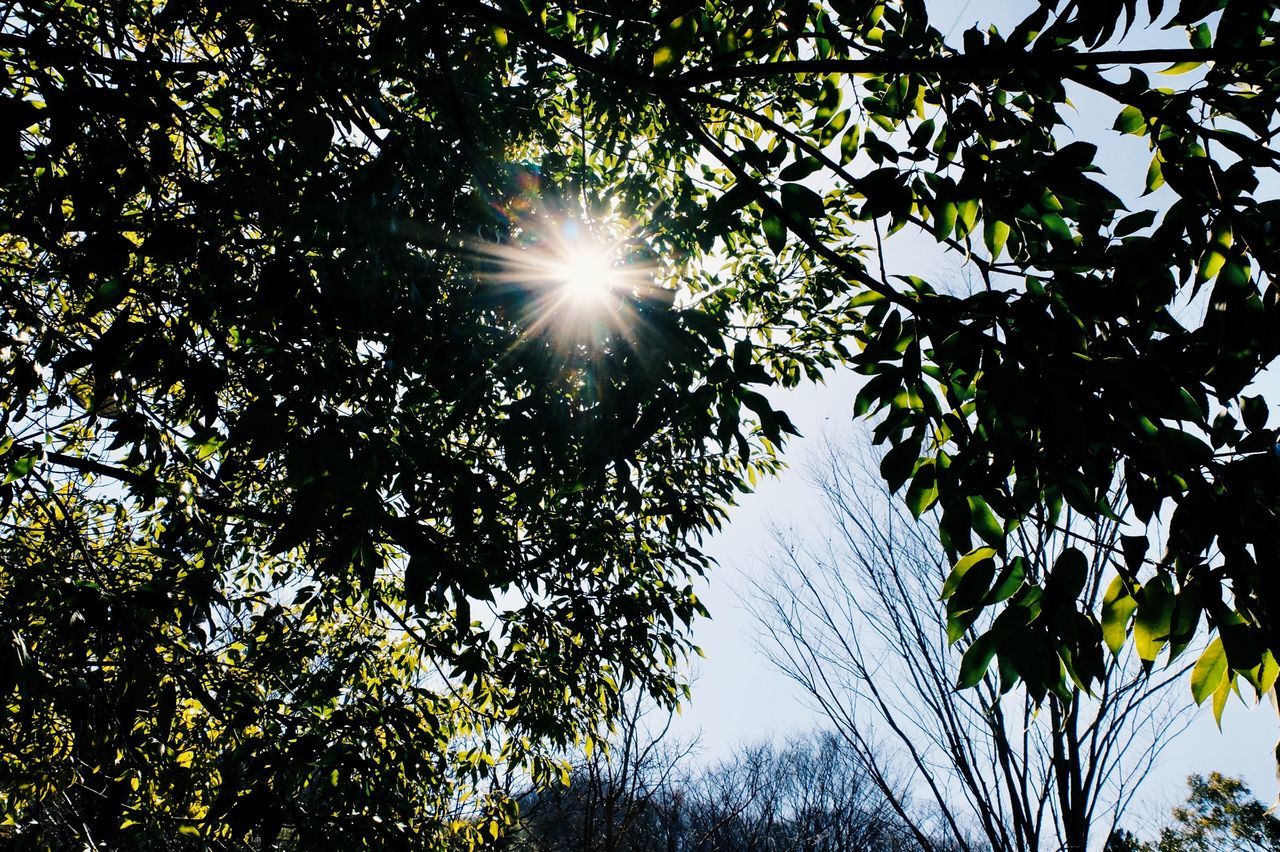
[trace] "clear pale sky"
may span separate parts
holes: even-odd
[[[822,516],[822,505],[805,481],[802,471],[806,460],[820,454],[824,436],[857,437],[864,426],[853,422],[852,403],[860,381],[856,375],[831,373],[826,384],[772,395],[776,404],[788,412],[805,437],[791,442],[785,457],[792,467],[775,480],[765,482],[735,508],[725,529],[707,547],[720,564],[700,593],[712,612],[712,619],[696,625],[694,637],[707,656],[698,665],[693,701],[676,724],[679,735],[700,734],[705,759],[716,759],[741,742],[788,734],[820,723],[791,682],[773,670],[755,647],[758,631],[741,600],[750,593],[750,580],[767,572],[771,525],[812,530],[811,519]],[[1215,770],[1244,777],[1259,798],[1272,803],[1278,795],[1274,749],[1280,737],[1280,717],[1269,703],[1249,707],[1233,699],[1226,710],[1223,733],[1219,732],[1207,707],[1200,709],[1188,730],[1174,741],[1135,802],[1128,823],[1139,830],[1168,813],[1168,806],[1184,797],[1187,774]],[[1121,138],[1109,130],[1118,108],[1081,96],[1071,123],[1079,137],[1099,144],[1106,183],[1123,198],[1135,197],[1150,156],[1143,141]],[[937,284],[958,277],[956,260],[940,256],[929,238],[903,237],[890,242],[889,274],[917,274]],[[971,3],[960,0],[931,0],[929,6],[936,25],[946,31],[955,20],[954,43],[966,26],[995,19],[1003,31],[1020,16],[1026,2]],[[1273,408],[1280,402],[1280,377],[1273,372],[1260,389]],[[1182,37],[1177,33],[1139,36],[1125,43],[1136,45]],[[1184,683],[1173,686],[1190,703],[1189,689]]]

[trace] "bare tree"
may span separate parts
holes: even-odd
[[[1076,690],[1067,699],[1050,694],[1039,704],[1018,687],[1004,693],[997,670],[987,673],[974,689],[956,690],[961,652],[949,641],[946,615],[937,597],[949,568],[934,527],[914,520],[866,469],[875,470],[871,454],[829,447],[826,464],[811,473],[829,512],[830,530],[817,545],[791,532],[774,533],[779,555],[770,580],[758,585],[755,612],[763,628],[763,650],[779,669],[796,681],[866,767],[896,815],[922,849],[1079,850],[1111,832],[1162,749],[1189,722],[1188,703],[1175,701],[1163,687],[1186,671],[1153,676],[1127,651],[1107,661],[1105,678],[1094,696]],[[1083,524],[1068,514],[1057,527],[1025,525],[1018,535],[1030,571],[1043,571],[1067,545],[1084,546],[1090,564],[1081,604],[1097,609],[1120,533],[1116,521]],[[970,628],[969,640],[990,625],[980,620]],[[967,840],[971,831],[981,838],[981,846]],[[950,838],[950,847],[939,845],[938,836]]]
[[[642,696],[630,696],[616,721],[608,746],[579,754],[573,761],[565,786],[529,790],[520,798],[521,824],[508,841],[508,848],[516,852],[644,852],[667,849],[679,825],[683,776],[697,743],[669,737],[673,710],[656,707]]]
[[[816,731],[792,739],[779,748],[767,743],[743,748],[727,760],[702,773],[693,787],[687,831],[689,852],[892,852],[918,848],[869,774],[863,760],[842,737],[828,731]]]
[[[621,718],[608,749],[578,756],[566,786],[528,791],[521,799],[522,818],[517,829],[501,841],[500,848],[515,852],[916,852],[920,847],[870,774],[861,755],[841,736],[828,731],[812,731],[793,738],[778,746],[766,742],[742,747],[721,761],[694,767],[692,744],[669,738],[670,714],[635,700]]]

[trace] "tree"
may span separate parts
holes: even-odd
[[[938,506],[946,550],[958,567],[966,556],[1016,571],[1020,523],[1059,524],[1064,504],[1088,518],[1123,517],[1139,526],[1121,541],[1126,564],[1101,613],[1063,620],[1035,605],[1053,571],[1033,577],[1009,597],[978,597],[970,615],[990,606],[1004,615],[982,640],[1005,671],[1025,681],[1038,698],[1052,688],[1065,701],[1071,682],[1096,683],[1103,675],[1104,629],[1129,631],[1146,662],[1183,651],[1203,618],[1221,634],[1192,680],[1196,698],[1225,697],[1239,676],[1264,694],[1275,684],[1278,631],[1270,565],[1276,552],[1276,431],[1267,427],[1268,403],[1249,388],[1276,355],[1276,338],[1267,331],[1277,309],[1274,200],[1264,180],[1279,164],[1267,141],[1275,130],[1275,3],[1184,1],[1171,16],[1160,1],[1087,4],[1046,0],[1010,31],[972,27],[954,49],[928,21],[925,3],[787,5],[764,41],[731,42],[715,15],[675,18],[654,58],[663,79],[649,85],[721,166],[726,197],[745,204],[775,251],[813,265],[810,288],[855,294],[843,316],[860,350],[848,359],[870,379],[858,396],[857,411],[881,414],[876,437],[892,446],[881,472],[917,515]],[[1096,143],[1066,138],[1069,93],[1114,103],[1116,133],[1143,138],[1152,154],[1145,182],[1120,197],[1088,174],[1098,171]],[[890,277],[876,258],[883,237],[904,229],[922,229],[975,265],[985,287],[971,296],[943,293],[919,276]],[[1186,33],[1190,47],[1104,50],[1117,33],[1128,33],[1146,12],[1153,24]],[[1142,67],[1157,63],[1193,76],[1153,83]],[[825,195],[810,189],[819,170],[835,184]],[[726,239],[733,255],[750,255],[736,233]],[[1162,200],[1131,198],[1144,188]],[[1185,302],[1208,310],[1178,313]],[[1081,557],[1069,551],[1062,572]]]
[[[778,747],[768,743],[746,746],[696,779],[684,801],[687,849],[723,852],[748,852],[754,850],[813,852],[892,852],[914,848],[908,833],[873,780],[860,755],[838,736],[821,729],[798,735]]]
[[[1002,565],[1016,564],[1016,524],[1073,510],[1152,522],[1151,536],[1125,539],[1126,569],[1100,620],[1133,635],[1144,660],[1182,647],[1203,615],[1220,634],[1193,680],[1197,697],[1225,696],[1240,677],[1263,693],[1275,684],[1277,509],[1276,433],[1250,383],[1275,358],[1275,201],[1266,197],[1276,105],[1274,4],[1243,0],[1185,0],[1174,15],[1148,0],[1143,20],[1186,28],[1191,45],[1128,50],[1107,43],[1142,17],[1136,0],[1086,4],[1045,0],[1007,34],[974,27],[951,45],[918,0],[709,4],[361,0],[353,4],[133,2],[10,4],[0,11],[2,256],[4,533],[5,813],[36,841],[210,843],[429,845],[454,823],[475,839],[512,815],[500,799],[455,822],[455,805],[517,765],[551,778],[545,757],[612,714],[618,690],[634,683],[673,699],[689,620],[701,611],[688,580],[707,566],[696,542],[719,523],[734,493],[768,471],[790,423],[758,389],[796,383],[843,359],[870,376],[857,410],[883,412],[887,481],[920,513],[936,503],[953,557],[982,541]],[[984,643],[1038,695],[1103,677],[1099,616],[1057,620],[1031,606],[1044,578],[1030,575]],[[1084,140],[1062,145],[1068,87],[1113,101],[1118,131],[1147,141],[1162,200],[1122,216],[1118,198],[1091,177],[1097,150]],[[921,228],[972,261],[991,288],[962,298],[887,272],[877,249],[898,230]],[[615,285],[601,299],[566,299],[586,268]],[[1170,62],[1198,71],[1154,85],[1141,69]],[[1178,322],[1174,307],[1201,294],[1212,308]],[[614,253],[620,272],[584,236],[594,229]],[[1132,507],[1103,503],[1119,477]]]
[[[1239,779],[1213,772],[1207,777],[1195,774],[1188,778],[1189,794],[1186,804],[1173,808],[1174,823],[1162,829],[1159,840],[1153,844],[1144,844],[1127,835],[1131,848],[1140,852],[1208,852],[1212,850],[1231,849],[1243,852],[1269,852],[1280,848],[1280,823],[1265,806],[1252,797],[1248,787]]]
[[[614,723],[614,730],[606,741],[573,759],[564,785],[550,787],[532,786],[516,796],[520,806],[520,822],[505,840],[504,848],[519,852],[653,852],[669,848],[672,837],[681,833],[680,803],[689,785],[687,778],[696,743],[670,738],[672,711],[657,714],[652,702],[633,694]]]
[[[971,646],[962,654],[956,644],[965,636],[954,629],[956,607],[973,604],[969,586],[951,590],[947,611],[936,605],[937,590],[949,572],[937,531],[917,522],[864,472],[876,468],[870,453],[831,446],[812,470],[830,519],[815,544],[796,532],[778,532],[778,556],[771,579],[760,586],[756,613],[764,631],[763,650],[778,668],[798,683],[825,719],[866,767],[922,849],[942,848],[936,838],[951,837],[961,849],[1033,850],[1084,850],[1113,831],[1157,757],[1188,720],[1185,703],[1171,701],[1166,686],[1186,671],[1153,676],[1129,652],[1108,660],[1099,685],[1091,693],[1077,685],[1065,700],[1053,692],[1041,704],[1024,689],[1010,689],[981,657],[990,652],[972,638],[990,629],[987,614],[969,624]],[[1077,541],[1090,540],[1090,560],[1080,560],[1071,587],[1048,583],[1044,606],[1054,606],[1051,597],[1096,612],[1115,562],[1108,554],[1119,535],[1116,521],[1082,522],[1066,513],[1064,532],[1027,525],[1020,531],[1026,573],[1042,573]],[[1011,590],[1022,578],[1008,572],[995,584]]]
[[[858,754],[830,732],[812,731],[793,737],[779,747],[769,743],[747,744],[715,764],[696,766],[690,746],[669,740],[666,724],[650,725],[644,703],[635,703],[619,720],[608,747],[576,758],[567,786],[529,790],[519,796],[522,818],[500,847],[518,852],[586,852],[593,850],[625,850],[629,852],[753,852],[764,849],[785,852],[895,852],[917,848],[872,779]]]
[[[657,233],[615,249],[637,271],[594,307],[563,298],[577,175],[555,151],[584,92],[565,91],[568,70],[535,52],[501,50],[481,8],[453,4],[117,3],[7,5],[0,14],[3,102],[3,415],[2,712],[0,798],[4,818],[29,845],[81,845],[394,848],[495,835],[513,810],[498,792],[504,772],[556,777],[552,755],[608,718],[619,690],[633,685],[672,702],[688,623],[701,609],[689,580],[706,567],[695,538],[718,523],[733,491],[774,464],[739,409],[754,406],[775,443],[786,426],[746,385],[763,380],[747,357],[730,367],[733,342],[716,313],[677,306],[634,254],[680,255],[688,235]],[[613,219],[597,215],[592,227],[618,226],[666,191],[666,180],[617,192]]]

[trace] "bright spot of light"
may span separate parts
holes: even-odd
[[[622,284],[623,275],[605,247],[589,241],[584,241],[568,247],[563,257],[556,262],[555,276],[565,290],[568,297],[579,303],[599,302],[605,299]]]
[[[636,305],[664,291],[654,283],[658,270],[651,261],[639,259],[633,234],[597,224],[593,226],[569,217],[549,216],[523,223],[518,238],[509,244],[484,246],[479,252],[493,265],[484,278],[489,283],[528,294],[525,306],[529,334],[548,332],[567,344],[594,338],[602,333],[628,335],[634,333],[637,320]]]

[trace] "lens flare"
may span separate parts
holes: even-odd
[[[604,302],[623,282],[624,274],[619,269],[605,247],[588,242],[572,246],[560,262],[554,274],[570,299],[586,305]]]
[[[635,232],[612,223],[588,223],[554,212],[524,217],[510,242],[481,244],[473,248],[487,267],[481,280],[508,293],[518,293],[525,339],[546,335],[566,350],[577,347],[594,348],[644,335],[644,311],[659,303],[670,305],[669,291],[658,284],[659,270]]]

